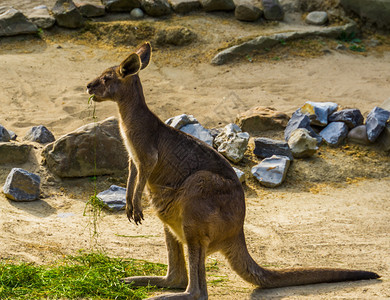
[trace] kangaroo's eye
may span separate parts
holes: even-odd
[[[104,75],[102,79],[103,83],[105,83],[111,79],[112,79],[112,77],[108,75],[105,75],[105,77]]]

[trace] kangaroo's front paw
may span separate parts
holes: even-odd
[[[143,223],[140,221],[144,220],[144,218],[142,210],[143,209],[139,209],[135,208],[133,214],[133,218],[136,224],[136,225],[141,224]]]
[[[132,222],[133,216],[133,205],[129,204],[131,205],[127,204],[125,209],[127,217],[130,222]]]

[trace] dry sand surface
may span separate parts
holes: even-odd
[[[209,264],[217,262],[218,270],[212,272],[208,278],[210,299],[260,299],[275,298],[298,299],[305,298],[326,299],[333,298],[378,299],[390,298],[390,242],[389,231],[390,159],[374,147],[344,147],[336,150],[324,147],[312,160],[294,162],[286,182],[280,189],[264,189],[251,178],[244,187],[247,195],[247,213],[245,229],[249,249],[256,261],[263,265],[277,268],[303,266],[353,268],[375,271],[383,277],[380,281],[328,284],[266,290],[259,290],[243,281],[230,269],[222,256],[217,254],[208,259]],[[232,36],[246,33],[245,25],[252,36],[257,28],[217,15],[205,18],[208,24],[204,25],[195,17],[184,18],[187,26],[195,23],[199,24],[198,39],[194,45],[180,48],[169,47],[156,49],[152,64],[140,74],[146,98],[151,109],[163,119],[182,113],[192,114],[204,125],[210,127],[223,125],[233,121],[238,113],[254,106],[270,106],[290,114],[307,100],[337,102],[341,107],[358,108],[365,114],[390,96],[390,52],[385,48],[380,51],[371,49],[362,56],[348,51],[332,51],[328,54],[304,57],[279,48],[273,55],[282,59],[255,58],[253,63],[244,60],[216,68],[208,63],[210,54]],[[87,103],[86,84],[106,68],[119,63],[134,46],[115,48],[67,39],[67,32],[53,32],[45,39],[0,39],[0,100],[3,108],[0,113],[1,125],[17,133],[20,140],[31,126],[44,124],[58,137],[92,121],[92,107]],[[91,247],[90,218],[83,215],[86,201],[93,192],[93,184],[87,179],[58,180],[42,168],[38,154],[38,160],[19,166],[42,175],[42,199],[31,203],[14,203],[0,195],[0,257],[40,263],[47,263],[67,254]],[[146,207],[144,224],[137,226],[129,223],[123,213],[104,213],[100,222],[99,245],[110,255],[166,263],[163,228],[151,209]],[[113,103],[98,103],[96,113],[99,120],[119,113]],[[216,30],[223,30],[221,23],[232,29],[213,43],[214,38],[201,32],[214,21]],[[125,177],[98,177],[97,189],[103,190],[113,183],[124,185]],[[249,155],[239,167],[248,172],[255,159]],[[4,182],[12,166],[0,166],[0,182]],[[10,1],[16,6],[27,8],[31,1]],[[332,48],[334,41],[320,42],[321,47]],[[35,151],[39,154],[41,147],[37,145]]]

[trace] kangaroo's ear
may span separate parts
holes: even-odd
[[[119,74],[123,77],[125,77],[129,75],[134,75],[138,73],[141,69],[141,60],[138,54],[134,53],[130,55],[120,64],[119,69]]]
[[[151,46],[149,42],[145,42],[142,46],[140,46],[136,52],[140,57],[142,65],[141,68],[142,69],[146,68],[149,64],[151,59],[152,54],[152,50]]]

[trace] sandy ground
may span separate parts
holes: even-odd
[[[390,191],[389,158],[375,148],[358,147],[338,149],[321,148],[321,154],[310,160],[294,162],[286,182],[282,187],[275,189],[263,188],[250,178],[245,186],[247,196],[247,213],[245,229],[249,249],[256,261],[263,265],[278,268],[301,266],[352,268],[375,271],[383,277],[380,281],[314,285],[261,291],[246,283],[233,273],[222,256],[217,254],[208,259],[209,264],[217,263],[218,269],[208,273],[210,299],[302,299],[352,298],[357,299],[384,299],[390,297],[389,219],[390,215],[389,200]],[[373,50],[361,55],[345,51],[334,51],[311,58],[296,56],[280,50],[272,55],[286,55],[279,60],[256,58],[253,63],[244,60],[230,65],[217,67],[210,65],[207,59],[200,59],[198,64],[190,54],[195,52],[200,57],[209,55],[209,50],[236,34],[255,34],[256,28],[252,25],[243,25],[231,19],[214,25],[221,33],[226,25],[233,30],[217,40],[217,45],[210,43],[215,37],[202,36],[194,45],[182,48],[157,49],[151,65],[141,73],[146,99],[151,109],[163,119],[182,113],[191,113],[204,125],[209,127],[220,126],[233,121],[238,113],[255,106],[271,106],[290,114],[306,101],[333,101],[344,107],[357,107],[365,114],[390,96],[390,52]],[[113,48],[67,40],[66,35],[54,33],[45,39],[0,39],[0,98],[3,108],[0,114],[1,125],[17,133],[20,140],[31,126],[44,124],[58,137],[90,122],[93,108],[87,103],[86,84],[106,68],[119,63],[131,51],[125,47]],[[42,199],[31,203],[16,203],[8,200],[0,193],[0,257],[40,263],[47,263],[63,255],[76,253],[80,249],[88,249],[92,246],[90,217],[83,215],[86,201],[93,192],[93,184],[85,178],[61,181],[49,175],[40,164],[40,146],[36,145],[37,161],[19,166],[43,175]],[[135,258],[166,263],[164,239],[161,223],[147,206],[144,224],[138,227],[128,222],[124,214],[104,212],[101,220],[98,244],[110,255]],[[99,120],[118,114],[114,103],[102,103],[97,106],[96,114]],[[111,183],[124,184],[124,178],[103,177],[98,179],[98,191],[107,188]],[[218,16],[206,19],[206,26],[193,19],[184,19],[188,24],[198,23],[200,30],[219,19]],[[0,182],[4,182],[12,166],[0,166]],[[9,1],[24,8],[32,8],[31,1]],[[247,157],[241,168],[248,171],[254,159]],[[326,41],[325,48],[332,47],[332,42]]]

